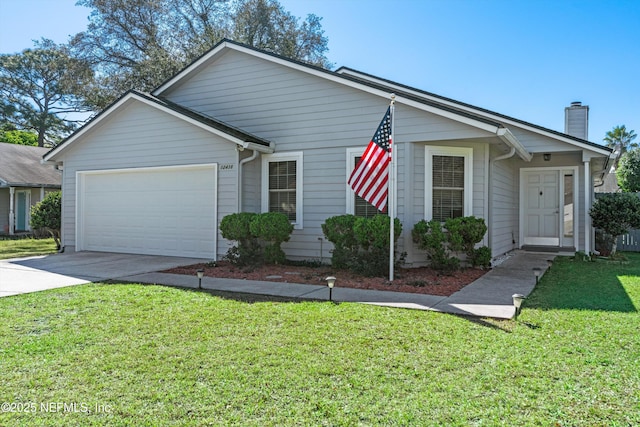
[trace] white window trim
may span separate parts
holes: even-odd
[[[464,157],[465,161],[464,172],[465,176],[464,189],[464,216],[471,216],[473,212],[473,148],[468,147],[425,146],[425,209],[424,214],[425,220],[430,221],[433,217],[433,201],[432,197],[433,193],[433,180],[432,171],[433,163],[432,156],[451,156]]]
[[[296,220],[292,222],[294,229],[302,229],[303,227],[303,166],[303,152],[289,152],[283,153],[266,154],[262,156],[262,195],[261,208],[263,213],[269,212],[269,169],[268,165],[270,162],[289,161],[296,161]]]
[[[348,181],[355,166],[355,161],[356,157],[362,156],[367,147],[365,146],[361,147],[351,147],[346,149],[346,176],[345,180],[346,192],[346,214],[355,215],[355,193],[349,184]]]

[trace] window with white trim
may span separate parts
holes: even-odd
[[[464,147],[441,147],[425,146],[425,217],[429,220],[433,219],[443,222],[447,219],[472,215],[472,159],[473,149]]]
[[[347,198],[346,207],[346,213],[368,218],[383,213],[371,204],[355,193],[347,182],[346,189]],[[359,161],[366,148],[367,147],[361,147],[357,148],[347,148],[347,163],[346,180],[348,180],[352,172]]]
[[[264,155],[262,159],[262,212],[279,212],[285,214],[294,225],[296,229],[302,228],[302,179],[303,175],[302,170],[303,157],[302,152],[297,152],[293,153],[283,153]]]

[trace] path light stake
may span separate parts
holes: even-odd
[[[548,268],[549,269],[551,269],[554,260],[553,259],[549,259],[547,260]]]
[[[538,285],[539,279],[540,275],[541,277],[542,269],[538,267],[534,267],[536,268],[533,268],[533,272],[536,280],[536,285]]]
[[[202,289],[202,279],[204,275],[204,269],[198,269],[196,273],[199,281],[198,288],[201,289]]]
[[[513,294],[512,297],[513,300],[513,304],[515,308],[515,319],[517,320],[518,315],[520,314],[522,302],[526,297],[522,294]]]
[[[332,276],[328,276],[330,277],[326,277],[327,284],[329,288],[329,301],[332,301],[332,291],[336,281],[336,277]]]

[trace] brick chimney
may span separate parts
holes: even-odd
[[[565,108],[565,133],[569,135],[583,139],[588,141],[588,126],[589,106],[583,106],[581,102],[577,101],[578,102],[572,102],[570,106]]]

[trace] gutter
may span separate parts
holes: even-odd
[[[496,132],[496,136],[509,147],[514,148],[518,155],[521,159],[527,162],[531,161],[533,157],[518,140],[509,129],[501,127]]]
[[[252,150],[253,152],[251,156],[241,160],[238,163],[238,194],[237,211],[238,213],[242,212],[242,208],[243,182],[242,178],[243,174],[243,166],[248,163],[254,160],[259,156],[260,152],[257,150]],[[239,153],[245,149],[240,147],[242,146],[238,146],[238,156],[240,155]]]

